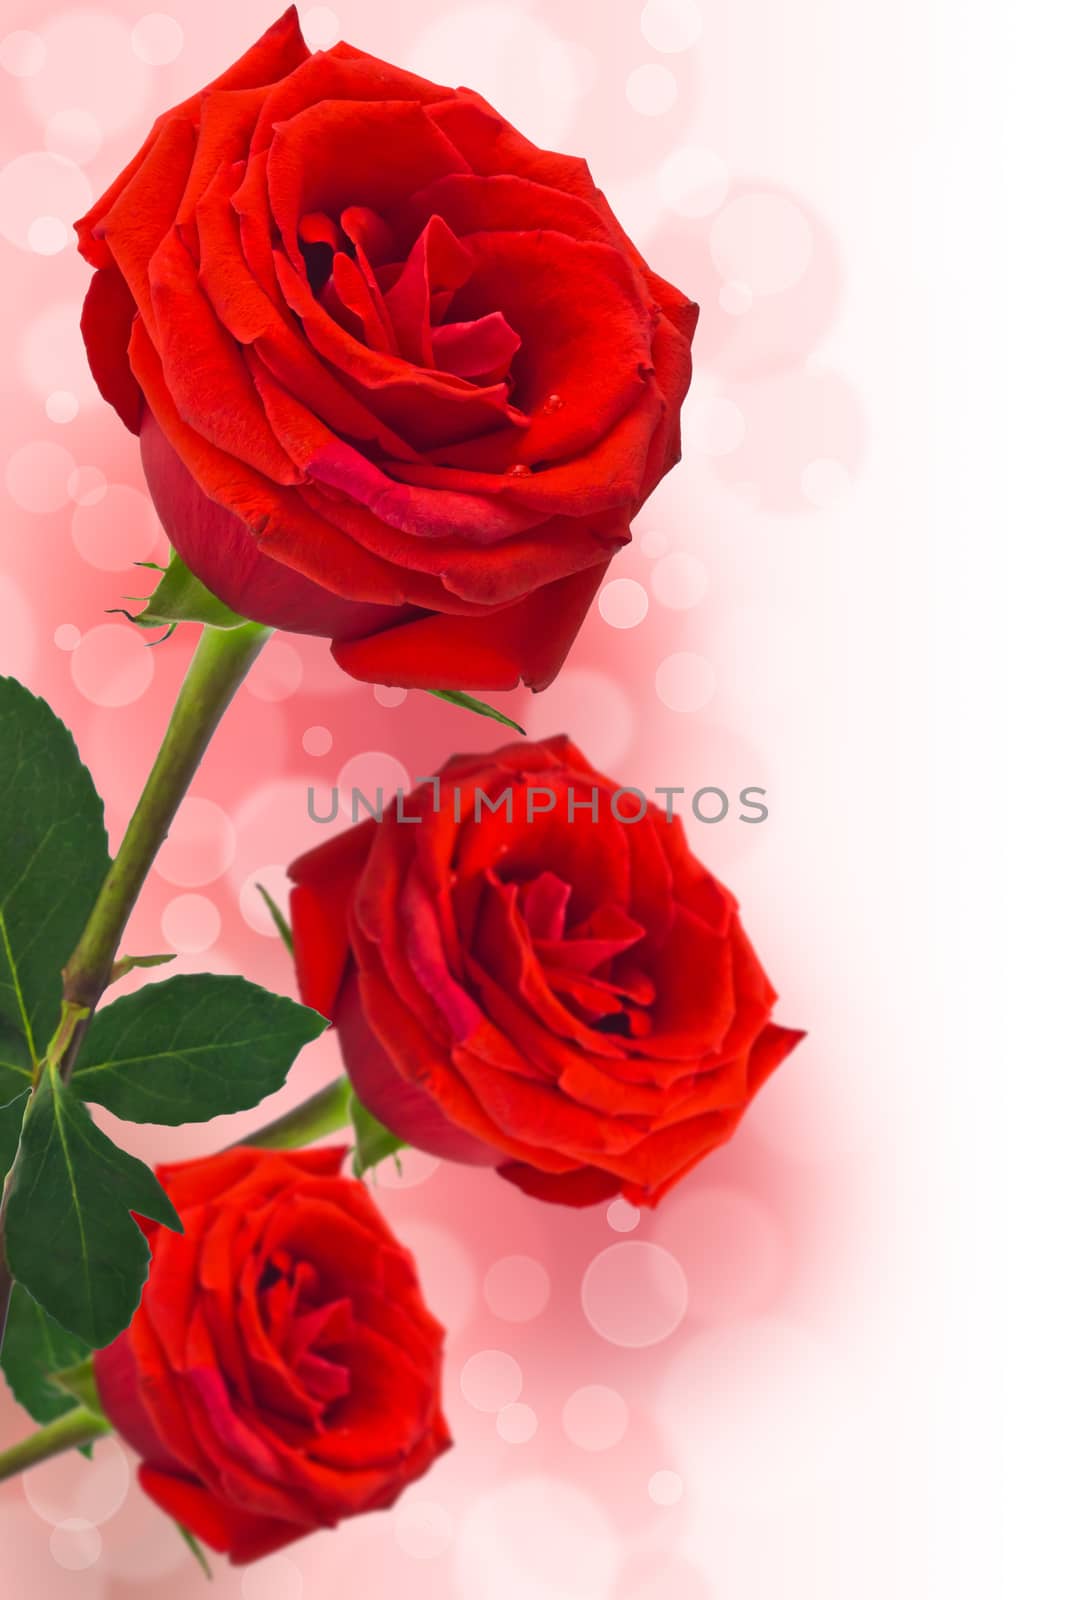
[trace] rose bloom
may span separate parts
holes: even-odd
[[[172,544],[201,581],[239,613],[269,625],[332,638],[335,659],[357,679],[444,689],[544,687],[557,674],[613,553],[628,540],[631,518],[679,456],[679,410],[690,379],[696,306],[646,266],[579,159],[537,149],[471,90],[443,88],[344,44],[309,56],[293,9],[216,82],[157,119],[145,145],[78,226],[81,251],[95,268],[81,324],[98,387],[139,439],[147,483]]]
[[[305,1535],[357,1513],[386,1507],[451,1444],[440,1406],[442,1329],[423,1304],[411,1257],[394,1239],[363,1184],[337,1175],[345,1151],[337,1148],[282,1153],[240,1148],[216,1156],[160,1167],[157,1174],[182,1217],[184,1236],[143,1223],[152,1245],[152,1265],[140,1306],[129,1328],[94,1360],[103,1411],[141,1458],[140,1482],[150,1497],[194,1535],[239,1563],[252,1561]]]
[[[491,1165],[531,1194],[575,1206],[621,1194],[636,1204],[653,1204],[700,1160],[732,1135],[756,1092],[803,1035],[770,1021],[776,996],[741,926],[735,901],[689,851],[681,822],[618,787],[595,771],[567,738],[513,744],[491,755],[459,756],[396,807],[329,840],[290,867],[295,955],[303,999],[335,1021],[346,1066],[358,1096],[380,1120],[410,1144],[458,1161]]]

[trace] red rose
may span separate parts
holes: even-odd
[[[579,160],[532,146],[473,91],[445,89],[343,44],[309,57],[293,8],[213,85],[160,117],[141,151],[79,225],[80,250],[96,268],[82,322],[89,358],[101,391],[140,438],[147,482],[172,543],[197,577],[240,613],[267,624],[333,638],[335,658],[355,678],[432,688],[544,687],[558,672],[612,555],[628,538],[633,515],[679,456],[679,409],[688,385],[696,307],[646,266]]]
[[[299,859],[290,870],[295,953],[303,998],[335,1021],[347,1069],[358,1094],[377,1117],[408,1142],[449,1158],[492,1165],[531,1194],[578,1206],[618,1194],[650,1205],[734,1130],[759,1087],[803,1036],[770,1021],[775,995],[740,924],[735,900],[689,852],[681,823],[601,777],[566,737],[451,759],[435,784],[423,784],[378,821],[369,819]]]
[[[337,1176],[343,1152],[335,1148],[276,1154],[245,1148],[157,1169],[185,1225],[181,1236],[145,1223],[153,1248],[152,1267],[140,1307],[127,1331],[94,1358],[96,1377],[105,1414],[143,1460],[139,1477],[146,1492],[184,1527],[238,1563],[252,1561],[304,1535],[357,1513],[387,1507],[451,1442],[440,1408],[441,1328],[423,1304],[410,1255],[398,1245],[362,1184]]]

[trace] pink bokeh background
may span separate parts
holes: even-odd
[[[908,1049],[930,1003],[905,732],[922,712],[921,663],[900,652],[895,596],[913,595],[915,566],[886,562],[882,533],[908,550],[906,493],[884,485],[901,430],[899,373],[911,344],[883,243],[868,226],[907,178],[887,167],[873,199],[843,125],[902,41],[879,23],[863,35],[834,0],[515,0],[465,6],[430,0],[376,6],[301,6],[309,44],[347,40],[444,82],[472,84],[536,141],[582,154],[644,254],[703,305],[681,463],[640,516],[556,685],[499,699],[535,736],[568,731],[593,761],[628,785],[767,789],[769,821],[687,826],[694,848],[740,897],[748,929],[781,994],[779,1018],[811,1035],[756,1103],[739,1136],[650,1214],[617,1202],[578,1213],[535,1204],[490,1175],[407,1155],[401,1176],[383,1169],[376,1192],[399,1236],[416,1252],[430,1304],[449,1327],[445,1398],[457,1448],[393,1509],[299,1544],[242,1574],[214,1561],[219,1600],[298,1600],[352,1593],[465,1600],[871,1600],[912,1592],[936,1498],[937,1461],[928,1446],[942,1352],[927,1343],[914,1307],[929,1269],[923,1095]],[[147,16],[141,0],[106,0],[90,8],[6,0],[0,25],[0,255],[5,361],[0,379],[0,666],[42,693],[68,722],[103,795],[113,840],[128,820],[194,642],[189,628],[154,649],[112,609],[146,589],[137,561],[163,558],[167,546],[143,486],[134,442],[93,390],[76,326],[89,271],[73,251],[70,225],[134,150],[155,113],[211,78],[274,18],[282,0],[174,0]],[[125,949],[177,952],[171,971],[234,971],[292,993],[292,971],[254,886],[284,897],[286,862],[330,831],[307,818],[307,786],[403,787],[460,749],[495,747],[501,730],[423,695],[357,685],[338,671],[322,641],[274,637],[214,743],[136,912]],[[108,1440],[91,1463],[66,1458],[0,1489],[5,1577],[21,1595],[182,1599],[202,1581],[171,1525],[138,1491],[123,1447]],[[123,1129],[127,1145],[149,1160],[210,1150],[336,1076],[340,1058],[328,1036],[305,1053],[269,1111],[194,1130]],[[0,1441],[26,1431],[22,1413],[0,1393]]]

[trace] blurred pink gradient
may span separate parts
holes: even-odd
[[[340,37],[430,76],[477,87],[534,140],[582,154],[649,261],[703,305],[681,463],[643,512],[560,678],[547,693],[496,697],[534,736],[566,731],[622,784],[767,789],[769,821],[687,827],[696,850],[740,897],[748,929],[781,993],[779,1017],[810,1032],[735,1138],[651,1215],[616,1204],[579,1213],[534,1204],[490,1175],[412,1155],[377,1184],[382,1207],[419,1259],[430,1303],[450,1328],[446,1403],[458,1448],[392,1510],[305,1542],[241,1576],[214,1562],[219,1600],[287,1600],[344,1594],[474,1600],[896,1600],[922,1547],[929,1489],[915,1465],[931,1366],[919,1322],[900,1308],[915,1289],[924,1186],[921,1098],[906,1046],[929,1001],[906,886],[918,870],[896,802],[909,775],[893,767],[896,733],[920,701],[915,666],[898,658],[892,595],[909,581],[864,542],[905,524],[905,506],[864,494],[870,369],[897,378],[899,332],[872,306],[840,323],[843,294],[856,274],[872,300],[892,288],[892,269],[864,229],[880,205],[841,130],[863,87],[834,63],[851,46],[863,73],[880,71],[878,28],[862,39],[835,0],[560,0],[301,6],[312,45]],[[73,251],[69,226],[139,144],[155,112],[201,86],[272,20],[282,0],[172,0],[146,17],[140,0],[105,0],[85,11],[38,0],[6,0],[0,30],[0,221],[4,327],[0,666],[44,694],[71,726],[103,794],[113,839],[128,820],[194,642],[188,629],[153,649],[110,609],[147,588],[136,561],[159,560],[167,548],[143,486],[135,442],[94,393],[76,327],[88,270]],[[293,975],[254,886],[284,896],[286,863],[327,833],[306,815],[307,786],[396,784],[431,772],[455,750],[494,748],[502,730],[423,695],[378,691],[344,677],[320,640],[276,636],[215,741],[133,919],[126,949],[179,952],[171,971],[238,971],[291,994]],[[116,1444],[91,1464],[66,1458],[0,1490],[0,1526],[7,1579],[21,1595],[182,1600],[200,1580],[175,1532],[128,1479]],[[122,1130],[128,1145],[151,1160],[210,1149],[265,1119],[262,1110],[220,1128]],[[301,1058],[273,1113],[337,1075],[337,1049],[326,1037]],[[852,740],[870,716],[885,716],[884,762]],[[10,1443],[26,1421],[2,1395],[0,1437]]]

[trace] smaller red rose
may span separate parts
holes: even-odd
[[[409,1143],[457,1161],[489,1165],[534,1196],[580,1206],[621,1193],[636,1204],[653,1204],[708,1153],[731,1137],[757,1091],[804,1035],[771,1021],[776,996],[739,921],[737,903],[688,849],[681,823],[598,774],[566,737],[510,745],[493,754],[457,757],[379,821],[370,819],[299,859],[290,869],[295,956],[303,998],[335,1021],[347,1070],[360,1098],[381,1121]]]
[[[237,1563],[251,1562],[301,1537],[357,1513],[388,1507],[452,1442],[439,1405],[443,1331],[424,1305],[411,1257],[394,1239],[363,1184],[339,1176],[341,1148],[282,1153],[243,1148],[161,1168],[156,1172],[183,1219],[183,1236],[144,1223],[153,1248],[152,1266],[140,1308],[120,1339],[94,1356],[96,1378],[105,1414],[143,1459],[139,1478],[145,1491],[186,1529]]]

